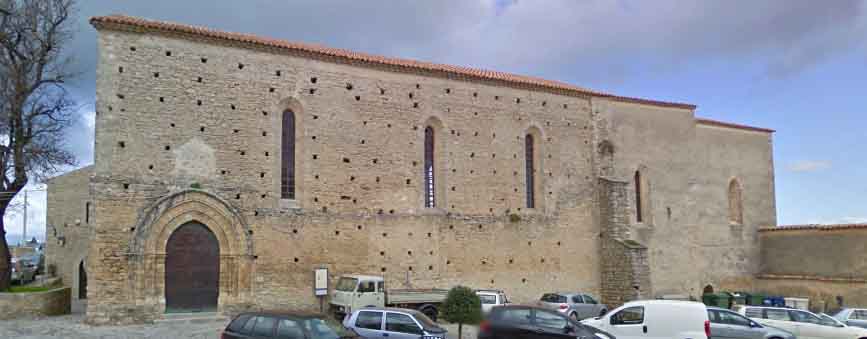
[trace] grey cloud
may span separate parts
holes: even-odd
[[[768,76],[791,75],[824,61],[833,56],[856,49],[863,49],[865,38],[865,10],[862,1],[848,0],[818,3],[810,0],[782,1],[682,1],[676,0],[632,1],[546,1],[542,7],[536,2],[517,2],[488,23],[497,30],[481,30],[466,40],[479,42],[485,48],[478,57],[492,62],[495,67],[543,69],[545,73],[555,73],[566,68],[600,77],[611,72],[630,72],[636,67],[666,70],[709,60],[729,62],[744,67],[756,62],[763,64]]]

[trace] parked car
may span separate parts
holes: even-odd
[[[744,306],[740,305],[735,308],[735,311],[752,319],[763,325],[775,327],[785,330],[792,333],[802,339],[831,339],[842,338],[852,339],[867,338],[867,329],[856,327],[847,326],[832,319],[823,319],[819,316],[808,311],[796,309],[788,308],[753,306]]]
[[[382,276],[364,275],[345,275],[340,277],[330,299],[330,311],[338,320],[342,320],[344,316],[356,310],[367,307],[395,307],[419,310],[436,322],[438,314],[438,309],[447,296],[448,290],[440,289],[391,289],[387,290]]]
[[[715,307],[707,307],[710,323],[710,339],[796,339],[796,336],[790,332],[776,328],[762,325],[742,315],[727,309]]]
[[[589,295],[582,293],[563,292],[559,293],[548,293],[543,295],[537,303],[537,306],[557,311],[566,315],[577,321],[603,315],[607,312],[607,306],[603,304],[599,304],[596,300]]]
[[[498,306],[506,305],[510,304],[510,303],[504,292],[500,290],[477,290],[476,293],[479,297],[481,302],[481,306],[483,314],[488,314],[493,307]]]
[[[667,300],[643,300],[629,302],[615,309],[600,317],[583,320],[583,324],[598,328],[614,335],[621,339],[656,338],[662,338],[683,339],[687,338],[698,339],[708,339],[710,335],[710,324],[706,306],[698,302]]]
[[[612,335],[592,326],[584,325],[571,319],[562,313],[539,307],[515,305],[495,306],[479,326],[478,339],[497,339],[501,338],[518,339],[590,338],[597,339],[617,339]]]
[[[844,308],[839,311],[833,315],[834,318],[844,323],[849,326],[861,327],[862,328],[867,328],[867,309],[848,308]]]
[[[365,338],[416,339],[446,339],[447,331],[441,327],[424,314],[416,310],[396,308],[364,308],[353,311],[343,322],[344,327],[352,330]]]
[[[345,328],[327,315],[298,312],[255,312],[253,313],[243,313],[235,317],[229,324],[222,333],[221,339],[249,339],[266,338],[289,339],[329,339],[362,338],[353,331]]]
[[[30,264],[30,262],[17,257],[15,258],[11,258],[11,267],[12,265],[11,280],[13,282],[17,282],[20,284],[24,284],[34,281],[37,269],[35,265]]]

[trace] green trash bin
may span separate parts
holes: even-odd
[[[717,300],[718,298],[716,294],[708,293],[709,294],[704,294],[702,297],[702,302],[707,306],[716,306]]]
[[[768,296],[762,293],[751,293],[747,299],[747,305],[754,306],[763,306],[764,301]]]
[[[731,308],[731,295],[727,293],[718,293],[716,294],[704,294],[702,300],[707,306],[711,306],[725,308]]]

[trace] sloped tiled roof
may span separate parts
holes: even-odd
[[[808,224],[804,225],[783,225],[775,227],[761,228],[757,231],[762,232],[771,232],[794,231],[810,230],[821,231],[830,231],[852,229],[867,229],[867,224]]]
[[[764,128],[745,125],[725,122],[708,119],[702,118],[695,118],[696,122],[699,124],[721,127],[740,129],[761,132],[772,133],[776,130]]]
[[[309,56],[344,62],[384,66],[407,71],[417,71],[453,77],[481,80],[498,81],[514,86],[546,89],[574,94],[606,98],[618,101],[694,110],[696,105],[620,96],[592,90],[557,81],[502,72],[397,58],[387,57],[316,45],[261,37],[254,35],[219,31],[201,27],[146,19],[122,15],[92,17],[90,23],[97,28],[138,31],[151,31],[217,40],[285,50],[303,54]]]

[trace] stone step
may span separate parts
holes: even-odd
[[[229,319],[228,317],[220,313],[214,312],[203,312],[199,313],[172,313],[164,314],[162,319],[156,319],[154,323],[161,324],[189,324],[214,323],[228,323]]]

